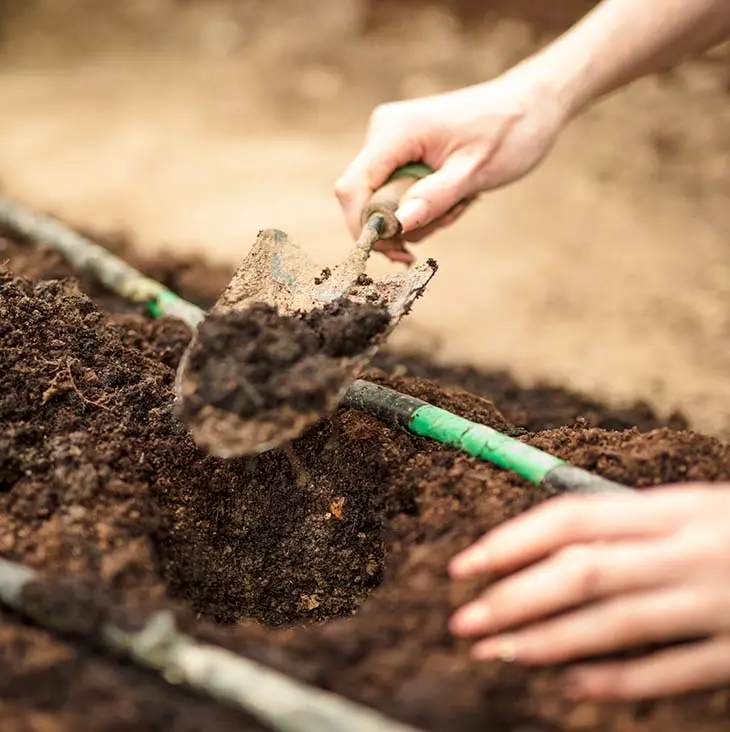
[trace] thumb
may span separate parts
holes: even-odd
[[[463,157],[452,157],[437,171],[418,181],[410,188],[401,201],[396,214],[403,228],[404,234],[426,226],[447,213],[464,199],[474,196],[477,192],[474,177],[476,166],[474,159]]]

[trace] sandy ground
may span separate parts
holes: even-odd
[[[63,44],[58,33],[48,42],[48,25],[6,26],[4,53],[0,67],[0,179],[5,194],[99,232],[129,231],[141,247],[205,252],[208,257],[235,265],[262,227],[281,227],[325,262],[333,262],[350,242],[330,188],[360,143],[370,109],[380,101],[446,89],[492,76],[531,49],[531,32],[525,23],[487,19],[463,29],[444,9],[409,10],[391,25],[364,34],[360,4],[340,1],[314,16],[255,13],[245,4],[206,3],[204,8],[183,9],[175,26],[154,24],[155,14],[143,19],[151,33],[133,40],[121,33],[103,53],[95,51],[87,29]],[[727,65],[696,61],[668,77],[646,80],[600,105],[571,127],[544,168],[522,183],[485,197],[459,224],[419,249],[419,257],[435,256],[441,267],[431,288],[392,341],[430,351],[439,359],[507,369],[524,381],[568,385],[618,403],[643,397],[665,412],[680,408],[700,430],[730,438],[730,99],[727,95]],[[373,273],[385,273],[391,265],[376,260]],[[108,31],[102,22],[93,35]]]

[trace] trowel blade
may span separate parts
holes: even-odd
[[[321,410],[301,412],[286,403],[248,418],[209,403],[191,413],[186,407],[200,392],[200,378],[188,367],[191,350],[196,348],[200,326],[194,335],[179,365],[176,382],[176,411],[186,423],[197,444],[216,456],[227,458],[264,452],[297,438],[310,426],[335,410],[350,384],[357,378],[433,277],[436,269],[433,261],[376,282],[346,266],[327,269],[317,264],[283,232],[274,229],[261,232],[252,248],[244,258],[230,283],[209,314],[242,313],[258,302],[276,307],[280,316],[292,316],[320,308],[344,296],[356,304],[376,304],[386,309],[390,318],[387,326],[368,347],[356,355],[336,360],[337,377],[329,388]]]

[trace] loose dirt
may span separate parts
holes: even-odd
[[[450,557],[484,531],[546,498],[548,494],[497,468],[387,426],[370,415],[345,409],[315,426],[289,448],[245,460],[217,460],[200,452],[171,411],[174,372],[188,339],[186,328],[171,320],[153,322],[107,294],[100,306],[83,292],[96,292],[91,282],[43,279],[71,274],[55,255],[5,240],[0,250],[13,269],[0,269],[0,553],[56,577],[67,576],[82,609],[88,587],[96,585],[130,613],[172,604],[189,631],[236,649],[309,682],[359,700],[427,730],[665,732],[727,729],[730,689],[649,704],[601,706],[563,702],[559,694],[559,669],[535,672],[496,663],[476,664],[468,659],[467,645],[451,637],[445,624],[454,607],[480,590],[480,583],[451,583],[445,570]],[[519,388],[508,376],[437,367],[422,358],[385,353],[368,377],[512,434],[614,480],[644,488],[662,482],[730,479],[730,447],[684,429],[680,415],[664,426],[644,404],[618,413],[563,390]],[[59,640],[5,612],[0,615],[0,719],[3,729],[114,730],[260,729],[250,720],[158,682],[153,676],[107,659],[79,641]],[[217,296],[210,283],[226,277],[198,263],[167,267],[167,281],[194,296],[196,280],[206,285],[196,296],[204,306]],[[153,273],[156,263],[139,259],[136,264]]]
[[[260,302],[242,312],[233,311],[209,316],[201,325],[187,362],[186,373],[196,384],[196,389],[183,403],[180,415],[185,422],[194,420],[205,407],[209,406],[247,418],[275,420],[276,409],[286,406],[296,413],[323,412],[341,387],[343,361],[365,352],[389,326],[390,318],[386,308],[368,304],[361,305],[346,298],[339,299],[322,307],[290,316],[280,314],[277,308]]]

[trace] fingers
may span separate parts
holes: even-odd
[[[409,265],[415,263],[415,257],[408,251],[402,238],[398,237],[393,239],[381,240],[375,243],[373,247],[374,250],[384,254],[387,258],[394,262],[404,263]]]
[[[505,572],[524,566],[568,545],[592,541],[626,539],[660,535],[669,531],[668,518],[677,512],[671,502],[652,501],[652,496],[639,494],[568,496],[552,499],[493,530],[469,548],[452,559],[449,568],[453,577],[464,578],[487,572]]]
[[[459,187],[454,188],[448,181],[448,176],[440,171],[413,185],[397,214],[404,231],[403,239],[411,243],[417,243],[441,228],[451,225],[461,217],[475,197],[459,197]],[[403,163],[394,161],[402,159],[401,155],[394,157],[388,153],[366,148],[348,169],[336,184],[335,191],[344,211],[349,228],[353,236],[357,237],[361,230],[361,212],[374,191],[382,185],[393,171]],[[416,259],[404,248],[402,240],[391,243],[380,242],[373,248],[395,261],[411,263]],[[446,185],[453,187],[453,193],[446,193],[438,187]],[[419,213],[425,203],[427,215],[421,217]],[[426,195],[428,200],[414,199],[414,195]],[[437,189],[436,199],[430,191]],[[418,220],[423,220],[424,225],[418,225]],[[437,204],[432,206],[431,200],[436,200]],[[450,203],[455,197],[455,203]]]
[[[631,700],[671,696],[730,683],[730,634],[699,642],[685,645],[658,652],[637,660],[582,665],[573,669],[567,674],[564,682],[567,695],[576,698]]]
[[[408,233],[403,236],[404,240],[410,243],[417,243],[430,236],[439,229],[449,226],[456,222],[462,216],[474,199],[470,199],[459,203],[443,216],[426,226],[419,228]]]
[[[500,658],[508,640],[513,659],[529,665],[557,664],[650,643],[691,638],[717,632],[722,612],[727,612],[727,598],[719,598],[717,593],[701,601],[694,586],[672,590],[662,590],[622,596],[594,604],[587,607],[532,626],[505,637],[494,637],[477,644],[472,649],[472,656],[482,659]]]
[[[405,234],[428,227],[443,217],[448,217],[455,208],[478,193],[474,179],[478,161],[475,156],[464,154],[455,154],[448,158],[442,167],[430,175],[418,181],[410,188],[396,213]]]
[[[354,238],[359,235],[361,228],[361,212],[374,191],[383,185],[392,173],[399,167],[420,158],[420,152],[415,138],[397,136],[388,138],[380,138],[373,142],[368,142],[348,167],[335,185],[335,193],[341,204],[349,228]]]
[[[664,584],[672,578],[675,572],[676,551],[670,541],[649,543],[629,542],[622,544],[577,545],[560,551],[548,559],[494,584],[476,600],[464,606],[453,615],[450,625],[452,632],[461,636],[476,636],[498,633],[619,592],[633,592]]]
[[[416,230],[405,236],[386,240],[381,240],[374,245],[373,249],[383,254],[392,261],[409,264],[413,264],[416,260],[415,256],[406,248],[405,243],[417,243],[431,235],[441,228],[451,225],[461,217],[472,201],[465,201],[458,204],[445,215],[431,224]]]

